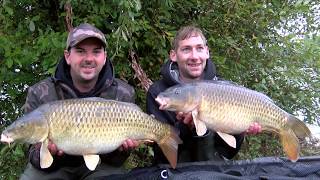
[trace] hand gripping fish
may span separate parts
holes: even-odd
[[[40,167],[45,168],[50,167],[54,159],[47,148],[49,139],[61,150],[70,155],[82,155],[88,169],[94,170],[101,159],[98,154],[102,154],[114,151],[127,139],[132,139],[144,141],[153,141],[157,142],[167,158],[172,167],[175,168],[177,163],[177,154],[178,144],[182,143],[176,131],[170,125],[160,122],[153,117],[145,113],[135,104],[99,98],[86,98],[82,99],[75,99],[55,101],[41,106],[28,114],[23,116],[14,122],[1,133],[1,141],[8,143],[18,140],[32,144],[40,142],[42,143],[40,151]]]
[[[236,146],[236,140],[231,134],[239,134],[247,130],[252,123],[257,122],[262,126],[262,130],[269,131],[279,134],[283,148],[288,157],[292,162],[298,159],[300,148],[298,137],[303,138],[310,136],[310,131],[304,123],[292,115],[286,112],[274,104],[270,98],[263,94],[246,88],[221,81],[199,81],[194,83],[180,84],[169,88],[157,96],[156,100],[160,105],[159,109],[179,112],[192,112],[193,119],[196,129],[197,134],[201,136],[209,129],[216,131],[226,143],[235,148]]]

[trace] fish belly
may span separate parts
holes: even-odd
[[[224,110],[218,110],[218,112],[205,113],[201,113],[200,120],[202,120],[206,125],[209,129],[212,129],[218,132],[222,132],[232,134],[238,134],[243,132],[248,129],[251,123],[251,121],[245,116],[247,115],[238,114],[238,116],[233,116],[234,112],[230,111],[228,111],[224,113],[222,111]]]

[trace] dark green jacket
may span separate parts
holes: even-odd
[[[119,79],[114,78],[114,74],[112,64],[108,59],[106,64],[100,72],[98,81],[93,90],[87,93],[80,93],[73,85],[70,73],[70,66],[66,62],[64,58],[62,58],[57,67],[54,77],[50,77],[39,82],[29,88],[24,108],[25,113],[31,112],[42,104],[57,100],[90,97],[99,97],[134,103],[135,92],[131,86]],[[50,171],[63,166],[79,166],[84,163],[83,156],[73,156],[65,154],[61,156],[54,157],[54,163],[47,169],[41,169],[45,171]],[[100,156],[103,163],[104,162],[116,166],[120,166],[126,160],[128,153],[126,152],[120,152],[116,150],[115,152]],[[39,145],[32,145],[29,150],[29,160],[34,167],[40,169],[39,152]]]
[[[217,160],[223,160],[222,156],[223,157],[230,159],[236,155],[239,150],[244,138],[243,135],[235,135],[237,147],[233,148],[226,143],[213,131],[209,131],[203,136],[197,136],[194,128],[191,132],[189,127],[179,121],[176,120],[176,116],[175,112],[159,110],[159,106],[155,99],[159,93],[170,87],[180,83],[178,79],[179,75],[177,63],[170,61],[168,61],[162,66],[161,71],[162,79],[159,80],[153,83],[150,87],[147,94],[147,114],[153,114],[159,121],[165,122],[174,126],[178,129],[180,133],[180,137],[183,141],[183,144],[179,145],[178,152],[178,162],[192,162],[196,161]],[[214,65],[211,60],[207,60],[207,63],[203,74],[202,79],[207,80],[217,80],[216,70]],[[155,159],[156,163],[163,163],[167,162],[166,159],[160,149],[155,145]]]

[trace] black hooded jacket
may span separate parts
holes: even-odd
[[[114,78],[114,74],[112,65],[110,61],[108,60],[107,59],[106,64],[101,70],[102,73],[100,73],[96,84],[94,88],[89,92],[83,93],[79,92],[74,86],[71,76],[70,71],[70,67],[65,60],[61,60],[59,63],[55,72],[55,80],[61,82],[65,84],[72,89],[72,90],[77,96],[81,98],[84,97],[93,97],[99,95],[105,88],[109,88],[111,84],[110,84]]]
[[[216,133],[212,131],[208,131],[205,135],[200,137],[196,135],[195,129],[191,130],[188,126],[176,120],[176,116],[175,112],[159,110],[159,106],[155,99],[160,92],[162,92],[168,88],[175,85],[179,83],[179,77],[178,68],[178,64],[169,60],[162,66],[161,71],[162,79],[155,82],[151,85],[147,93],[147,113],[152,114],[159,120],[174,126],[180,131],[180,137],[183,141],[183,144],[179,145],[178,152],[178,162],[191,162],[195,161],[218,160],[223,160],[222,156],[229,159],[233,158],[239,150],[244,138],[243,139],[243,135],[234,135],[236,139],[237,148],[235,149],[226,144]],[[205,69],[201,79],[208,80],[216,80],[218,79],[215,66],[210,59],[207,61]],[[160,149],[155,145],[155,159],[156,163],[167,163],[167,161]]]
[[[42,104],[57,100],[90,97],[101,97],[107,99],[112,99],[120,101],[130,102],[134,103],[135,95],[133,87],[122,81],[114,77],[113,67],[111,61],[107,59],[106,62],[99,75],[98,80],[94,88],[89,93],[81,93],[74,87],[70,73],[70,66],[66,62],[65,58],[62,58],[57,67],[54,77],[50,77],[39,82],[28,88],[28,92],[24,108],[25,113],[31,112]],[[83,157],[64,154],[63,156],[55,156],[53,164],[48,169],[41,169],[40,162],[39,144],[31,146],[29,150],[29,160],[34,167],[41,170],[48,171],[52,171],[62,166],[79,166],[84,164]],[[126,160],[128,153],[126,152],[121,152],[116,150],[114,152],[100,156],[103,163],[104,162],[116,166],[120,166]]]

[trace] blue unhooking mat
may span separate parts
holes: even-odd
[[[163,179],[184,180],[211,180],[215,179],[228,180],[271,180],[304,179],[309,180],[316,179],[320,179],[320,156],[312,156],[308,157],[302,157],[296,163],[291,162],[285,158],[266,157],[249,160],[228,161],[224,162],[208,161],[204,162],[182,163],[178,164],[176,170],[167,165],[161,165],[145,168],[138,168],[133,170],[126,174],[101,177],[97,178],[97,180],[106,180],[104,179],[112,180],[116,179],[145,180],[150,179],[159,180]]]

